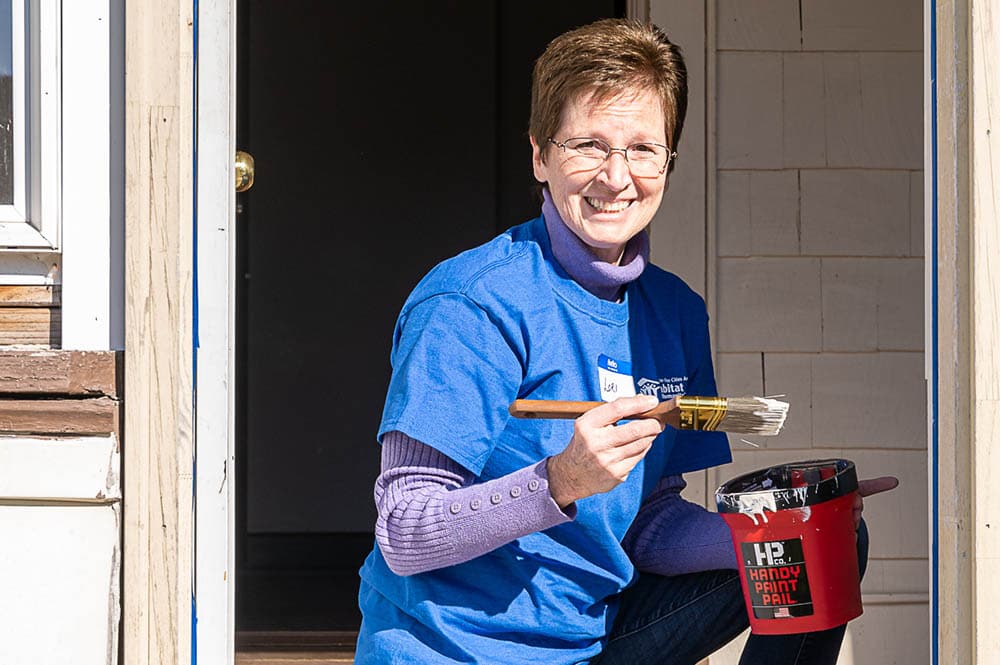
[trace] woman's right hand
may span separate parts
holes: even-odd
[[[621,398],[594,408],[576,419],[573,438],[561,453],[548,458],[547,467],[550,493],[560,508],[565,508],[573,502],[591,495],[609,491],[625,480],[635,466],[645,455],[664,426],[658,420],[651,418],[631,420],[621,425],[615,423],[654,408],[659,402],[655,396],[640,395]]]

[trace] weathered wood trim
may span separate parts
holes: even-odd
[[[931,485],[937,487],[936,519],[937,539],[936,619],[937,663],[972,663],[976,620],[974,609],[972,505],[973,501],[971,441],[972,404],[971,321],[972,316],[970,270],[971,249],[969,227],[971,200],[969,114],[969,0],[931,2],[936,23],[936,109],[937,135],[932,137],[937,153],[936,191],[937,242],[937,325],[926,347],[931,350],[936,338],[938,377],[931,390],[937,390],[938,420],[930,424],[937,429],[937,459],[930,459]]]
[[[1000,490],[996,481],[1000,476],[1000,455],[996,451],[996,442],[1000,432],[1000,278],[1000,184],[994,175],[1000,168],[1000,66],[997,59],[1000,48],[1000,7],[983,0],[973,0],[970,11],[971,97],[970,137],[972,164],[972,200],[970,225],[972,309],[971,388],[973,412],[971,425],[973,478],[972,537],[974,544],[974,604],[972,608],[975,630],[974,663],[1000,663],[1000,622],[994,620],[1000,609]]]
[[[118,397],[123,368],[124,354],[119,351],[60,351],[54,350],[20,351],[0,350],[0,395],[49,395]]]
[[[61,345],[62,313],[60,305],[61,299],[60,287],[53,285],[0,285],[0,345],[33,345],[57,348]]]
[[[0,431],[5,433],[93,435],[119,433],[119,404],[116,400],[106,397],[83,399],[0,399]]]
[[[124,662],[154,665],[179,665],[191,662],[192,542],[192,448],[193,402],[192,387],[193,163],[193,3],[170,0],[155,2],[126,0],[126,175],[125,302],[126,394],[125,425],[128,441],[124,448]]]
[[[59,307],[61,303],[61,287],[57,285],[0,285],[0,306],[9,307]]]

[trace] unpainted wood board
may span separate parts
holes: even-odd
[[[5,306],[34,307],[52,307],[61,305],[61,287],[57,285],[0,285],[0,305]]]
[[[119,397],[124,356],[122,351],[0,350],[0,395],[11,394],[83,395]]]
[[[970,245],[969,220],[971,216],[970,152],[968,124],[970,107],[969,62],[969,2],[941,3],[934,5],[937,38],[936,61],[938,75],[934,85],[938,89],[936,113],[937,135],[929,137],[938,153],[936,178],[937,202],[937,329],[930,332],[938,339],[938,378],[934,386],[939,405],[937,422],[931,423],[938,435],[937,467],[932,469],[939,489],[936,508],[937,532],[937,660],[942,663],[972,663],[975,638],[972,503],[971,408],[971,360]]]
[[[108,397],[84,399],[0,399],[0,433],[42,434],[118,434],[120,405],[118,401]]]
[[[61,313],[59,309],[49,308],[34,308],[0,307],[0,345],[27,344],[41,344],[51,346],[57,346],[61,335]]]
[[[191,328],[192,258],[192,212],[193,32],[192,4],[171,0],[154,3],[126,0],[126,183],[125,276],[126,418],[124,519],[123,622],[124,662],[148,665],[183,665],[191,660],[192,536],[192,332]]]

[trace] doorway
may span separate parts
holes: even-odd
[[[626,15],[624,0],[393,2],[370,5],[312,0],[238,0],[237,144],[256,158],[256,185],[237,199],[236,407],[237,411],[236,621],[237,631],[357,631],[357,571],[372,546],[375,515],[371,491],[380,464],[375,439],[389,373],[388,357],[394,320],[408,292],[431,266],[539,213],[527,137],[531,66],[552,36],[601,17]]]

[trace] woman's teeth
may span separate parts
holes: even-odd
[[[603,201],[586,197],[584,198],[590,206],[601,212],[619,212],[628,208],[632,201]]]

